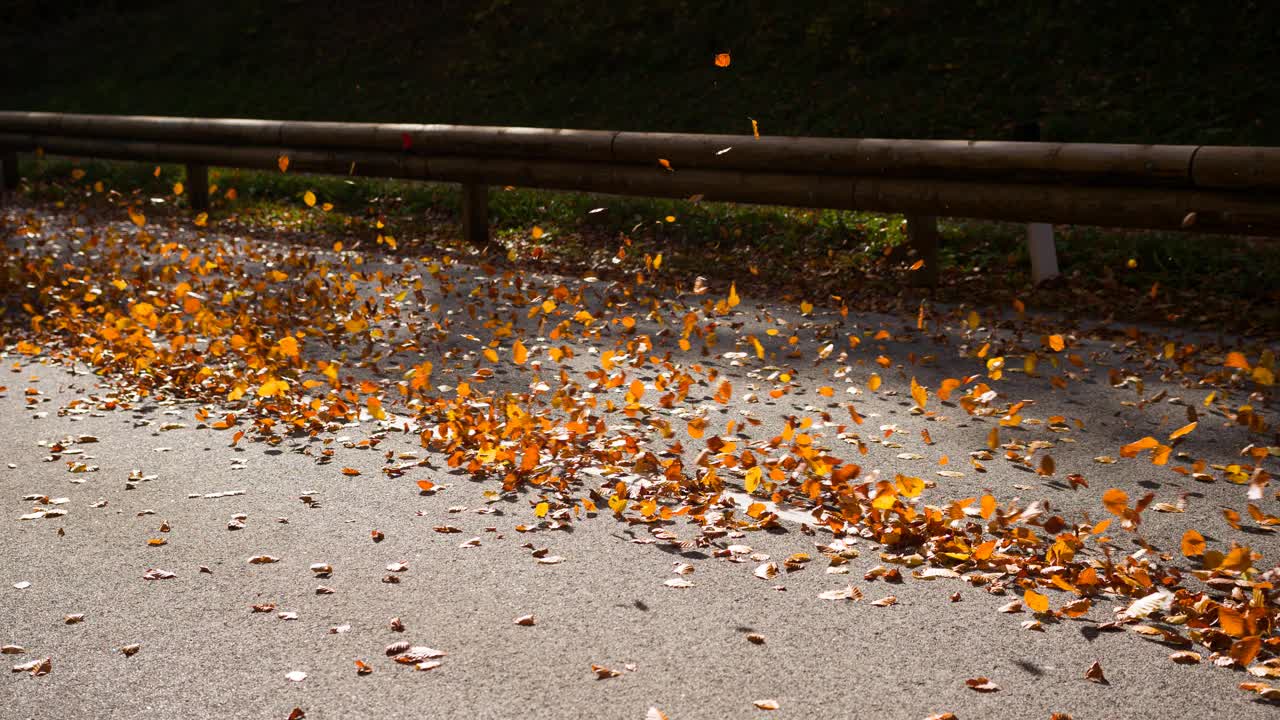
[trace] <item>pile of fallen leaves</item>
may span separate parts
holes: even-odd
[[[1261,555],[1243,545],[1210,549],[1201,533],[1188,528],[1178,557],[1150,547],[1137,532],[1156,495],[1133,498],[1116,487],[1101,492],[1102,521],[1061,516],[1045,502],[1003,501],[986,492],[958,498],[940,481],[863,466],[872,446],[899,448],[905,439],[895,426],[868,427],[854,400],[864,394],[905,393],[915,414],[942,430],[941,405],[995,421],[985,446],[935,472],[944,481],[1005,461],[1047,478],[1059,474],[1049,441],[1002,441],[1000,429],[1034,425],[1056,434],[1072,431],[1066,416],[1033,417],[1033,403],[1008,400],[1000,389],[1012,367],[1057,389],[1080,380],[1091,359],[1077,350],[1078,336],[1025,316],[1020,304],[1000,312],[919,305],[904,333],[858,329],[848,303],[820,317],[807,300],[794,311],[743,313],[736,283],[721,295],[700,284],[677,296],[653,289],[661,259],[626,279],[569,281],[439,257],[410,258],[341,249],[321,251],[228,237],[176,221],[158,226],[130,205],[128,219],[79,229],[32,210],[11,229],[0,285],[6,303],[5,338],[13,353],[91,368],[133,399],[179,398],[203,403],[198,420],[241,441],[277,444],[290,434],[323,434],[365,418],[413,431],[447,465],[492,482],[492,494],[532,493],[529,523],[552,529],[598,513],[650,528],[654,541],[707,549],[729,562],[750,563],[750,549],[728,541],[799,515],[807,532],[830,532],[815,551],[834,568],[848,564],[860,539],[878,545],[882,562],[864,575],[868,582],[956,578],[1011,599],[1004,611],[1033,613],[1026,627],[1082,616],[1103,599],[1124,605],[1102,629],[1129,629],[1178,648],[1171,660],[1242,668],[1262,679],[1280,676],[1278,569],[1263,570]],[[1209,391],[1200,405],[1183,402],[1187,422],[1163,438],[1143,437],[1117,449],[1121,458],[1148,460],[1206,482],[1225,481],[1245,487],[1249,519],[1264,529],[1280,523],[1262,508],[1279,448],[1266,413],[1276,373],[1275,354],[1173,342],[1133,329],[1110,338],[1126,346],[1132,364],[1109,372],[1107,382],[1149,404],[1165,398],[1142,396],[1143,375]],[[1249,430],[1259,439],[1228,465],[1186,456],[1178,449],[1208,412]],[[926,380],[930,359],[908,350],[891,359],[893,342],[945,341],[944,327],[957,328],[972,375]],[[756,440],[750,406],[804,391],[819,382],[815,393],[830,402]],[[697,406],[703,399],[749,409],[719,430]],[[783,561],[758,564],[752,572],[765,581],[817,559],[799,552]],[[745,391],[701,358],[752,368],[757,383]],[[389,455],[383,473],[396,478],[429,461],[397,463]],[[851,585],[822,598],[856,603],[863,592]],[[1113,539],[1117,531],[1130,536],[1140,549],[1123,553]],[[1252,680],[1247,687],[1274,699],[1279,691]],[[801,334],[820,349],[808,358],[799,350]],[[1082,473],[1067,473],[1071,487],[1090,487]],[[1241,514],[1227,509],[1226,519],[1238,528]]]

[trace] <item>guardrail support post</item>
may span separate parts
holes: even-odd
[[[489,230],[487,213],[488,201],[488,189],[486,185],[463,183],[462,188],[462,226],[463,236],[466,241],[474,245],[481,246],[489,243]]]
[[[209,212],[209,194],[208,171],[207,166],[199,164],[187,164],[186,169],[186,187],[191,208],[194,212]]]
[[[7,193],[16,192],[20,180],[18,164],[18,155],[16,151],[0,151],[0,197]]]
[[[1059,275],[1053,229],[1053,225],[1046,223],[1028,223],[1027,228],[1027,245],[1031,263],[1031,272],[1033,284],[1037,284]]]
[[[932,286],[937,284],[939,277],[939,239],[936,216],[928,215],[910,215],[906,217],[908,238],[918,260],[923,260],[923,266],[912,273],[913,285]]]

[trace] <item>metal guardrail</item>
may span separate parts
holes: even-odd
[[[464,235],[475,243],[487,240],[486,187],[507,185],[652,197],[701,197],[707,200],[905,213],[916,226],[913,238],[926,260],[936,259],[936,231],[924,226],[935,216],[1280,236],[1280,148],[977,141],[863,139],[647,133],[504,127],[314,122],[0,112],[0,149],[5,185],[16,185],[16,154],[40,149],[48,154],[186,164],[193,208],[207,209],[207,166],[274,170],[281,155],[290,157],[290,171],[458,182],[464,184]]]

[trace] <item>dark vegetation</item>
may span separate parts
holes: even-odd
[[[1280,27],[1280,5],[1264,2],[1107,3],[920,0],[916,2],[650,2],[585,8],[568,0],[410,3],[398,0],[281,2],[146,0],[67,4],[13,0],[0,9],[0,102],[6,108],[89,112],[379,121],[407,121],[749,133],[753,117],[765,134],[1009,138],[1030,122],[1050,141],[1280,144]],[[594,272],[629,270],[646,255],[663,253],[668,274],[728,283],[753,267],[756,290],[787,291],[797,277],[831,295],[903,299],[907,260],[889,250],[903,241],[902,219],[871,214],[744,207],[514,190],[495,193],[491,214],[500,243],[544,264]],[[1259,333],[1280,327],[1280,261],[1271,241],[1075,228],[1059,230],[1059,254],[1067,280],[1031,294],[1021,228],[1014,224],[944,222],[943,284],[935,299],[1007,305],[1015,297],[1046,308],[1069,308],[1135,320],[1183,322]],[[372,242],[379,216],[410,250],[416,239],[451,236],[459,198],[448,186],[222,171],[221,185],[238,187],[239,200],[217,202],[211,222],[330,238]],[[90,173],[73,183],[65,161],[39,161],[27,167],[38,198],[74,200],[102,178],[109,189],[162,196],[181,175],[176,167],[154,179],[151,166],[83,164]],[[301,204],[308,188],[336,207],[328,214]],[[712,57],[730,51],[731,67],[715,68]],[[628,260],[611,262],[628,242]],[[535,241],[533,225],[548,233]]]
[[[304,119],[383,120],[682,131],[750,132],[749,117],[759,120],[762,133],[897,137],[1011,138],[1016,123],[1040,121],[1046,140],[1280,145],[1280,73],[1280,5],[1266,0],[1157,2],[971,0],[754,2],[749,0],[677,0],[589,5],[570,0],[304,1],[113,0],[93,4],[10,0],[0,8],[0,94],[6,107],[84,112],[214,115]],[[710,60],[718,52],[732,52],[732,68],[721,71]]]

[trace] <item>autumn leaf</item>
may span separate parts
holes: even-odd
[[[1001,690],[1000,686],[992,682],[986,677],[979,677],[966,680],[966,686],[975,691],[982,693],[986,693],[997,692]]]
[[[314,207],[317,201],[315,194],[309,190],[304,193],[303,199],[305,204],[309,207]]]
[[[1200,533],[1192,529],[1186,531],[1182,537],[1181,544],[1181,551],[1184,556],[1189,557],[1198,557],[1204,554],[1206,544],[1205,539]]]
[[[1033,612],[1040,613],[1048,612],[1049,608],[1049,599],[1048,597],[1028,588],[1024,593],[1023,599],[1026,604]]]
[[[289,156],[285,154],[280,154],[277,159],[277,164],[281,173],[286,172],[289,166],[290,162]]]
[[[777,700],[771,699],[762,699],[753,701],[753,705],[760,710],[772,711],[780,709],[780,705]]]
[[[715,54],[714,63],[717,67],[724,68],[728,67],[731,62],[731,57],[729,52]]]
[[[1111,488],[1104,492],[1102,499],[1105,507],[1111,513],[1119,516],[1123,516],[1128,507],[1128,495],[1124,491],[1117,488]]]
[[[1104,675],[1103,670],[1099,662],[1095,660],[1085,672],[1085,678],[1093,682],[1101,684],[1109,684]]]
[[[910,382],[910,390],[911,396],[919,408],[923,410],[926,406],[927,402],[927,390],[917,382],[916,378],[913,376]]]

